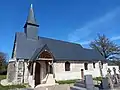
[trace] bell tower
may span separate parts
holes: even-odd
[[[24,31],[28,39],[38,39],[38,28],[39,26],[36,22],[35,15],[33,10],[33,6],[31,3],[31,5],[28,16],[26,22],[24,26]]]

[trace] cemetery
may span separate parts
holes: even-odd
[[[98,83],[95,85],[93,81],[95,80],[92,79],[92,75],[85,75],[83,80],[77,80],[73,87],[70,87],[71,90],[120,90],[120,69],[118,74],[117,72],[116,74],[116,70],[114,67],[113,70],[114,74],[112,76],[111,71],[108,67],[107,74],[104,78],[103,76],[102,79],[100,83]]]

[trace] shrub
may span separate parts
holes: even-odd
[[[0,75],[7,75],[7,70],[1,70],[0,73]]]
[[[0,81],[6,78],[6,75],[0,75]]]

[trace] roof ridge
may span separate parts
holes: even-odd
[[[82,49],[90,50],[94,50],[96,49],[88,48],[84,48]]]
[[[64,43],[74,44],[78,45],[82,47],[81,44],[76,43],[67,41],[56,39],[52,38],[44,37],[39,36],[39,38],[44,38],[57,41],[66,42]]]

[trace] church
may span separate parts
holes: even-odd
[[[83,47],[79,44],[68,42],[60,40],[53,39],[45,37],[38,36],[39,25],[36,21],[36,16],[35,18],[34,11],[32,5],[31,5],[28,16],[26,22],[24,26],[24,31],[22,32],[16,32],[15,35],[11,60],[9,60],[7,76],[8,83],[9,82],[21,84],[19,83],[28,83],[31,87],[35,87],[38,85],[44,85],[46,84],[51,85],[55,85],[56,83],[56,81],[64,80],[68,80],[83,79],[84,77],[84,75],[90,74],[94,77],[98,77],[101,76],[100,67],[100,63],[102,66],[102,71],[104,71],[102,74],[104,77],[107,73],[107,68],[108,64],[106,60],[100,53],[93,49],[88,49]]]

